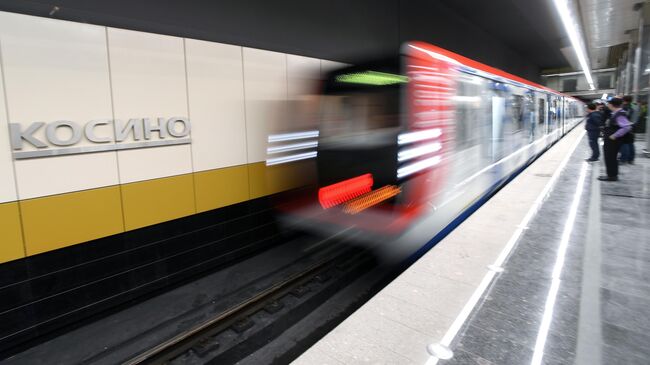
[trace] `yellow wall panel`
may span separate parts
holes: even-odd
[[[194,179],[196,194],[196,202],[197,212],[202,212],[233,204],[241,202],[249,199],[248,176],[248,169],[246,165],[237,166],[194,173]]]
[[[108,187],[26,200],[20,202],[21,211],[23,222],[26,252],[28,256],[60,248],[98,238],[122,232],[124,231],[122,216],[119,186]]]
[[[250,194],[252,199],[307,185],[314,182],[316,177],[314,161],[310,160],[270,166],[266,166],[264,162],[249,164]]]
[[[194,201],[194,186],[192,173],[176,176],[144,181],[122,185],[122,194],[125,226],[127,231],[194,214],[196,212]]]
[[[17,202],[6,203],[0,204],[0,263],[6,262],[24,257],[24,251],[20,218],[19,207]]]
[[[254,163],[248,164],[249,184],[250,198],[253,199],[267,195],[268,195],[266,184],[265,171],[266,167],[264,162]]]

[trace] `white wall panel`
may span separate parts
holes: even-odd
[[[248,163],[266,161],[267,134],[283,131],[290,124],[286,121],[287,111],[287,71],[286,54],[249,48],[243,48],[244,76],[246,111],[246,126],[248,146]]]
[[[319,59],[287,54],[288,101],[288,114],[287,119],[289,123],[289,128],[293,131],[301,131],[317,129],[319,124],[319,100],[316,96],[320,91],[320,72],[321,62]]]
[[[323,76],[328,72],[334,70],[348,66],[348,64],[327,60],[321,60],[321,72]]]
[[[11,147],[9,141],[8,130],[7,113],[5,103],[4,86],[2,80],[2,68],[0,64],[0,203],[17,200],[17,196],[11,152]]]
[[[68,120],[83,124],[89,120],[112,117],[105,28],[96,26],[0,12],[0,46],[2,51],[9,122],[20,123],[25,127],[35,121],[51,122],[61,120]],[[105,152],[88,155],[75,155],[24,160],[17,160],[15,164],[19,198],[24,199],[109,185],[118,184],[116,152]],[[33,135],[43,140],[44,127]],[[84,139],[74,147],[92,144]],[[35,149],[24,143],[26,150]]]
[[[183,38],[110,28],[108,28],[108,39],[115,118],[124,121],[133,118],[151,118],[155,120],[160,117],[188,117]],[[126,183],[192,172],[190,145],[178,145],[132,150],[118,151],[118,157],[121,183]],[[160,137],[154,133],[151,140],[156,140]],[[127,139],[124,143],[134,142]]]
[[[210,42],[186,39],[186,48],[189,103],[190,117],[192,124],[192,150],[194,171],[200,171],[243,164],[247,163],[246,154],[246,133],[243,82],[242,47]]]
[[[288,83],[288,93],[289,99],[294,99],[306,95],[312,95],[319,92],[320,68],[321,67],[319,59],[287,54],[287,61]]]

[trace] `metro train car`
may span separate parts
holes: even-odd
[[[491,194],[581,121],[583,102],[542,86],[435,46],[420,42],[411,42],[403,45],[399,57],[345,67],[331,72],[325,77],[319,103],[320,127],[311,137],[317,136],[316,165],[318,188],[284,209],[284,215],[301,227],[330,234],[344,231],[363,232],[360,236],[372,239],[402,235],[420,222],[435,219],[426,226],[440,229],[468,208]]]

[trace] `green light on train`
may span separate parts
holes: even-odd
[[[336,82],[372,85],[388,85],[408,82],[408,77],[400,75],[373,71],[367,71],[363,72],[353,73],[347,74],[343,74],[336,77]]]

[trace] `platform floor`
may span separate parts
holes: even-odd
[[[497,277],[482,302],[453,344],[454,358],[439,364],[514,364],[533,363],[556,364],[650,364],[650,227],[650,158],[637,158],[635,165],[621,165],[620,182],[600,182],[595,178],[604,172],[604,165],[580,162],[580,157],[587,155],[586,148],[579,148],[556,188],[533,221],[504,266],[505,271]],[[571,206],[578,198],[575,221],[566,226]],[[585,179],[583,189],[576,189],[581,179]]]
[[[637,157],[636,164],[620,166],[619,182],[600,182],[595,178],[604,172],[603,162],[590,164],[584,162],[588,148],[582,129],[578,127],[546,153],[398,278],[294,362],[297,364],[432,364],[648,364],[650,360],[650,201],[650,159]],[[445,347],[453,350],[453,357],[446,361],[430,355],[427,346],[434,344],[445,345],[433,347],[432,352],[443,356]]]

